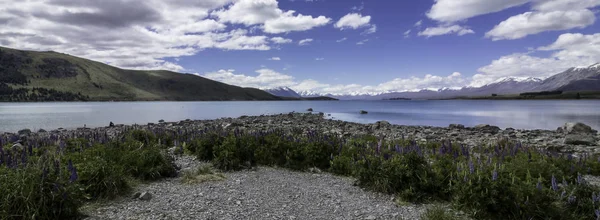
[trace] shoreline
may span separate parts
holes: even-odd
[[[534,147],[569,153],[589,153],[600,152],[600,134],[585,125],[577,125],[574,131],[561,128],[557,130],[528,129],[514,129],[510,128],[502,129],[493,125],[479,125],[472,127],[468,127],[458,124],[452,124],[446,127],[402,125],[391,124],[386,121],[380,121],[375,123],[365,124],[325,118],[325,114],[321,113],[294,113],[251,116],[243,116],[236,118],[224,118],[205,120],[192,120],[188,119],[174,122],[163,122],[131,125],[117,124],[112,127],[108,126],[102,127],[81,127],[73,129],[61,129],[33,131],[24,129],[14,133],[5,131],[2,135],[6,141],[16,135],[21,136],[50,136],[54,135],[63,136],[79,136],[91,133],[99,133],[114,136],[131,129],[162,129],[175,131],[180,130],[195,130],[213,127],[221,127],[227,130],[248,130],[248,131],[281,129],[287,131],[300,130],[304,132],[313,131],[343,137],[352,137],[364,135],[373,135],[387,139],[408,139],[420,142],[435,142],[450,141],[472,147],[491,144],[500,141],[511,141]]]

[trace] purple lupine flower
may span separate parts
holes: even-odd
[[[600,210],[595,210],[595,214],[598,220],[599,218],[600,220]]]
[[[579,184],[579,185],[583,183],[583,181],[582,177],[580,173],[578,173],[577,178],[577,184]]]
[[[566,191],[564,190],[563,190],[560,196],[561,200],[562,199],[566,196]]]
[[[594,196],[594,192],[593,195],[592,199],[594,203],[596,203],[600,202],[600,193],[595,194],[595,198]]]
[[[70,183],[71,183],[75,182],[78,178],[77,170],[76,169],[73,165],[72,161],[70,159],[68,162],[68,169],[71,173],[70,178]]]
[[[498,173],[497,172],[495,168],[492,174],[492,181],[496,181],[498,177]]]
[[[552,174],[551,182],[551,186],[553,191],[557,191],[558,189],[558,187],[555,176],[553,175]]]
[[[472,160],[470,160],[469,163],[469,170],[471,174],[473,174],[475,170],[474,167]]]
[[[540,180],[538,178],[538,181],[536,185],[536,188],[540,191],[542,191],[542,185]]]

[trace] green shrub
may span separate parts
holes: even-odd
[[[134,177],[144,180],[156,180],[165,177],[175,177],[177,173],[173,158],[170,156],[162,149],[157,144],[147,146],[143,146],[136,148],[135,145],[127,147],[130,149],[123,152],[123,157],[121,162],[129,173]]]
[[[64,164],[60,164],[54,157],[43,157],[39,158],[31,158],[28,164],[24,167],[16,169],[7,168],[4,166],[0,166],[0,182],[2,185],[0,188],[0,219],[58,219],[73,218],[78,215],[78,209],[81,204],[83,194],[79,184],[70,181],[69,174]]]
[[[421,216],[421,220],[458,220],[461,218],[457,217],[454,213],[449,212],[444,208],[440,206],[433,206],[433,207],[426,208],[428,209]]]
[[[215,156],[213,163],[216,168],[223,170],[239,170],[247,168],[250,168],[255,165],[254,156],[254,150],[252,145],[248,142],[251,138],[239,138],[233,135],[229,135],[223,142],[220,146],[215,146],[214,150]]]

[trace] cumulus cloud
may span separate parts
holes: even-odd
[[[556,41],[549,45],[537,48],[532,52],[539,51],[548,51],[553,53],[547,57],[535,56],[530,53],[516,53],[504,56],[479,69],[477,74],[473,76],[471,86],[480,86],[494,81],[504,77],[533,77],[546,78],[566,70],[571,67],[584,66],[588,66],[600,61],[600,34],[587,35],[576,33],[561,34]]]
[[[308,38],[308,39],[304,39],[299,41],[298,45],[303,46],[308,45],[315,40]]]
[[[294,81],[294,77],[277,72],[273,70],[267,69],[260,69],[255,72],[259,74],[255,76],[250,76],[242,74],[234,74],[235,70],[220,70],[216,72],[207,73],[201,76],[211,79],[222,82],[227,84],[239,86],[244,87],[248,87],[264,89],[297,85]]]
[[[467,0],[435,0],[435,2],[427,14],[430,19],[437,21],[448,28],[460,21],[482,15],[502,11],[506,9],[526,4],[530,5],[530,11],[520,14],[512,16],[498,24],[491,30],[487,32],[485,36],[494,40],[506,40],[519,39],[530,35],[548,31],[552,31],[567,30],[575,28],[583,28],[592,25],[596,19],[595,13],[589,10],[600,5],[600,0],[504,0],[500,1],[492,0],[483,0],[479,1]]]
[[[356,29],[369,25],[371,18],[371,16],[362,16],[361,14],[357,13],[349,13],[341,18],[335,25],[334,23],[334,27],[341,29],[347,29],[345,28]]]
[[[459,36],[476,33],[474,31],[466,27],[465,27],[458,25],[454,25],[450,26],[446,26],[430,27],[418,33],[419,36],[424,36],[428,38],[433,36],[437,36],[456,33]]]
[[[367,41],[368,43],[369,39],[366,39],[362,40],[356,43],[358,45],[364,45]]]
[[[486,37],[496,40],[506,40],[519,39],[529,35],[540,33],[546,31],[568,30],[575,28],[583,28],[593,24],[596,20],[595,15],[593,12],[587,9],[579,9],[581,10],[559,11],[543,11],[527,12],[517,15],[511,17],[497,25],[490,31],[486,33]]]
[[[424,89],[456,88],[466,85],[467,81],[460,73],[455,72],[447,76],[437,76],[429,74],[422,77],[396,78],[389,81],[374,85],[346,84],[334,84],[322,83],[316,80],[308,79],[300,81],[289,75],[281,73],[268,69],[261,69],[256,71],[259,74],[255,76],[250,76],[242,74],[236,74],[234,70],[222,70],[215,72],[204,74],[203,76],[208,78],[226,83],[243,87],[252,87],[264,89],[286,86],[291,88],[298,92],[305,91],[310,91],[320,93],[337,95],[354,94],[360,94],[392,92],[414,91]]]
[[[269,37],[249,31],[252,27],[240,29],[226,23],[235,23],[235,16],[226,12],[250,1],[218,0],[153,0],[141,1],[119,0],[40,0],[20,1],[0,0],[0,45],[20,49],[44,51],[51,50],[62,52],[99,61],[124,68],[141,69],[165,69],[179,71],[186,70],[175,61],[169,62],[164,59],[193,55],[205,49],[213,48],[227,50],[270,50],[272,44],[292,43],[292,40],[279,37]],[[305,30],[312,28],[311,22],[321,25],[325,25],[327,18],[306,16],[279,9],[275,0],[261,0],[254,3],[239,22],[254,23],[271,33]],[[225,16],[224,21],[216,14]],[[212,11],[216,13],[213,17],[209,17]]]
[[[463,20],[477,16],[500,11],[513,7],[525,4],[531,0],[455,0],[435,0],[435,2],[431,9],[426,13],[427,17],[433,20],[441,22],[454,22]]]
[[[279,61],[282,59],[279,57],[272,57],[267,60],[275,61]]]
[[[284,33],[295,31],[305,31],[310,29],[328,24],[332,19],[322,16],[315,17],[308,15],[297,14],[294,10],[285,11],[279,8],[277,0],[238,0],[227,8],[212,12],[212,15],[218,17],[220,21],[235,24],[243,24],[247,26],[257,25],[261,25],[264,32],[273,34]]]
[[[359,13],[350,13],[340,18],[340,20],[334,24],[334,27],[340,29],[340,30],[349,29],[353,29],[355,30],[361,28],[368,28],[361,34],[365,35],[375,33],[377,30],[377,26],[375,25],[370,24],[371,18],[371,16],[364,16]]]
[[[280,37],[275,37],[271,38],[271,41],[277,44],[285,44],[292,43],[293,41],[292,39],[288,39]]]
[[[420,20],[414,24],[415,27],[419,27],[422,26],[423,21],[421,20]]]

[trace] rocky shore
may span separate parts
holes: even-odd
[[[20,138],[25,139],[29,136],[43,136],[57,135],[71,137],[78,137],[93,133],[101,133],[112,137],[126,130],[133,129],[146,129],[186,130],[203,129],[209,127],[221,127],[226,129],[253,130],[259,130],[282,129],[292,131],[315,131],[347,137],[370,134],[389,139],[399,139],[403,138],[418,141],[431,141],[436,142],[449,140],[455,143],[459,143],[471,147],[496,143],[500,141],[510,141],[519,142],[524,145],[568,153],[592,153],[600,151],[600,134],[583,123],[567,123],[556,130],[525,130],[508,128],[503,130],[493,125],[480,125],[473,127],[468,127],[458,124],[452,124],[447,127],[415,126],[394,125],[384,121],[371,124],[364,124],[328,119],[324,114],[298,113],[254,116],[244,116],[237,118],[225,118],[210,120],[186,120],[175,122],[165,122],[161,120],[156,123],[149,123],[145,125],[126,125],[118,124],[110,126],[97,128],[80,128],[73,130],[60,129],[49,131],[32,132],[26,129],[19,132]],[[4,133],[5,137],[10,136],[16,136],[16,134]]]
[[[398,204],[393,196],[371,192],[354,185],[354,179],[321,172],[317,169],[305,173],[276,168],[264,167],[238,172],[224,173],[224,180],[213,181],[191,184],[182,183],[183,173],[195,169],[203,163],[190,156],[180,155],[175,157],[177,165],[181,168],[178,177],[140,185],[134,189],[135,198],[128,196],[115,200],[86,206],[82,212],[88,215],[87,219],[419,219],[428,205]],[[281,129],[296,133],[317,132],[345,137],[372,135],[388,139],[408,139],[423,142],[450,141],[472,147],[496,143],[500,141],[520,142],[524,145],[573,154],[588,153],[597,153],[600,148],[600,137],[597,131],[582,123],[568,123],[555,130],[521,130],[508,128],[503,130],[493,125],[479,125],[472,128],[457,124],[441,127],[393,125],[384,121],[371,124],[363,124],[327,119],[324,114],[296,113],[273,115],[247,116],[209,120],[186,120],[175,122],[161,121],[144,125],[128,125],[114,124],[104,127],[94,128],[62,129],[33,132],[24,129],[15,134],[5,133],[1,140],[13,144],[13,148],[25,146],[29,140],[86,137],[101,135],[107,138],[117,138],[121,133],[134,129],[167,130],[177,132],[219,127],[228,130],[266,130]],[[597,183],[593,176],[583,176],[591,182]],[[175,147],[169,150],[173,154]]]

